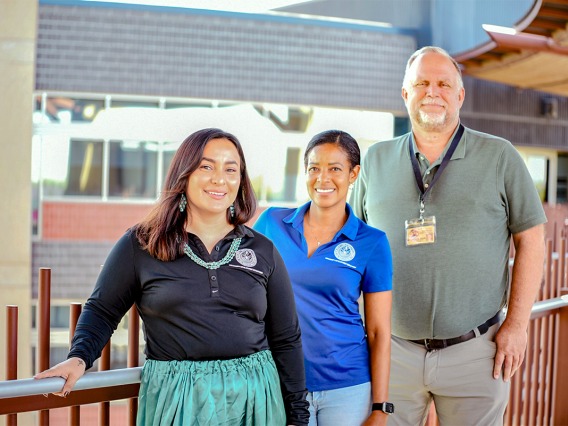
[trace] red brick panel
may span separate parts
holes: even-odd
[[[137,223],[148,213],[152,206],[148,204],[67,202],[43,201],[41,240],[90,241],[115,241],[122,236],[126,229]],[[264,208],[258,208],[254,216],[248,224],[251,225]]]
[[[105,241],[115,241],[131,226],[140,221],[153,206],[146,204],[137,204],[111,203],[61,202],[43,201],[41,239],[46,240],[72,240]]]

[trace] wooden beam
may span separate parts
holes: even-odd
[[[547,29],[552,30],[566,29],[566,21],[564,20],[555,20],[543,18],[538,17],[531,24],[531,26],[535,26]]]
[[[538,18],[553,18],[561,20],[568,21],[568,6],[565,10],[560,8],[543,6],[538,13]]]
[[[135,382],[134,384],[120,385],[102,388],[73,391],[65,398],[49,394],[47,396],[39,395],[26,396],[0,399],[0,415],[25,412],[34,411],[47,410],[57,408],[95,403],[106,401],[112,401],[137,397],[140,384]]]

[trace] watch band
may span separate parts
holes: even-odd
[[[381,411],[389,415],[394,413],[394,404],[393,404],[389,402],[383,402],[379,403],[373,403],[372,406],[372,411]]]

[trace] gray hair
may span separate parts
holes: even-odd
[[[454,66],[457,72],[458,78],[458,82],[461,88],[463,88],[463,83],[461,67],[457,62],[447,51],[442,48],[435,46],[425,46],[420,49],[415,51],[410,57],[407,62],[407,63],[403,80],[403,88],[408,86],[409,83],[408,78],[408,72],[410,68],[416,59],[420,56],[429,53],[436,53],[444,56],[449,59]]]

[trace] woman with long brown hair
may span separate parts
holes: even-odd
[[[293,295],[287,272],[279,253],[267,238],[244,225],[255,213],[256,203],[240,142],[232,135],[218,129],[205,129],[193,133],[181,145],[172,160],[159,201],[145,219],[127,231],[111,251],[79,320],[67,360],[40,374],[36,378],[62,376],[67,380],[59,395],[66,396],[86,369],[90,368],[124,315],[134,302],[143,321],[147,356],[142,372],[137,421],[139,425],[307,425],[308,417],[300,333]]]

